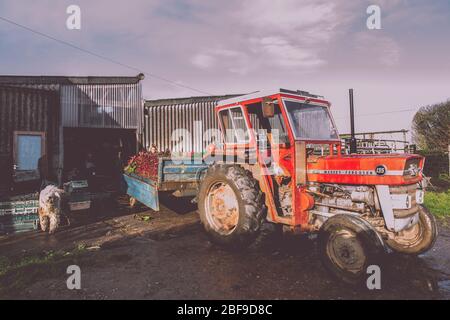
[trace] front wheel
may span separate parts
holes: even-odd
[[[234,248],[248,246],[254,241],[258,234],[263,221],[265,210],[262,193],[257,182],[253,177],[250,172],[237,165],[224,165],[221,164],[210,167],[200,187],[198,200],[200,218],[205,229],[211,240],[216,243],[221,245]]]
[[[381,238],[368,222],[358,217],[344,214],[339,214],[330,218],[324,223],[319,231],[318,240],[318,248],[320,257],[325,268],[333,274],[338,279],[352,285],[361,283],[367,276],[367,267],[373,264],[379,265],[381,256],[385,251],[384,244]]]
[[[398,233],[386,240],[386,243],[393,251],[405,254],[416,255],[422,254],[432,248],[436,240],[438,233],[435,217],[423,206],[419,206],[419,221],[413,226]]]

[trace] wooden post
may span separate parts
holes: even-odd
[[[450,177],[450,143],[448,146],[448,154],[449,166],[448,170],[449,168],[449,173],[448,171]]]

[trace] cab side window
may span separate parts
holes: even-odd
[[[248,129],[246,123],[241,107],[237,107],[219,111],[219,117],[224,131],[225,143],[248,143],[249,139]]]
[[[262,112],[262,103],[257,103],[251,104],[247,106],[250,120],[253,128],[257,131],[258,140],[265,139],[264,135],[267,134],[274,135],[278,137],[280,143],[288,143],[289,139],[288,134],[285,127],[284,121],[281,110],[278,103],[276,101],[274,104],[274,117],[270,118],[264,118]]]

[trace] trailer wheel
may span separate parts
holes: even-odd
[[[136,199],[133,197],[129,197],[129,207],[132,209],[136,208],[137,202],[138,202],[137,199]]]
[[[199,199],[198,203],[200,218],[205,229],[212,242],[225,246],[236,248],[247,246],[253,242],[259,233],[263,220],[265,212],[265,208],[263,200],[263,196],[258,183],[253,177],[251,173],[238,165],[228,165],[218,164],[209,168],[199,190]]]
[[[318,248],[320,257],[325,268],[333,274],[337,279],[353,285],[360,284],[368,277],[367,273],[367,267],[373,264],[380,265],[382,254],[386,252],[383,241],[379,235],[367,221],[355,216],[342,214],[338,214],[330,218],[324,223],[319,231],[318,240]]]
[[[393,251],[406,254],[417,255],[422,254],[432,248],[436,240],[438,233],[435,217],[423,206],[419,206],[419,222],[407,230],[404,230],[398,233],[392,238],[387,239],[386,243]]]

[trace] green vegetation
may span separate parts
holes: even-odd
[[[435,192],[427,191],[425,194],[425,205],[435,216],[439,218],[443,218],[450,217],[450,190],[443,192]]]
[[[450,175],[445,173],[441,173],[438,178],[440,180],[448,184],[450,184]]]
[[[45,251],[40,254],[29,255],[14,259],[3,256],[0,256],[0,300],[7,292],[9,296],[12,292],[21,290],[27,287],[38,279],[64,274],[66,266],[73,264],[78,264],[87,259],[85,247],[86,246],[80,244],[71,251],[60,251],[56,252],[50,251]]]
[[[134,218],[145,222],[149,222],[155,218],[153,217],[149,214],[137,214],[133,216],[135,217]]]
[[[0,257],[0,277],[6,274],[11,271],[26,267],[32,265],[36,265],[45,264],[51,262],[54,258],[53,252],[49,252],[44,255],[40,256],[30,256],[24,257],[18,261],[14,262],[5,257]]]
[[[412,127],[413,129],[413,136],[416,143],[420,150],[424,150],[443,153],[447,152],[450,141],[450,100],[445,102],[422,107],[414,116]]]

